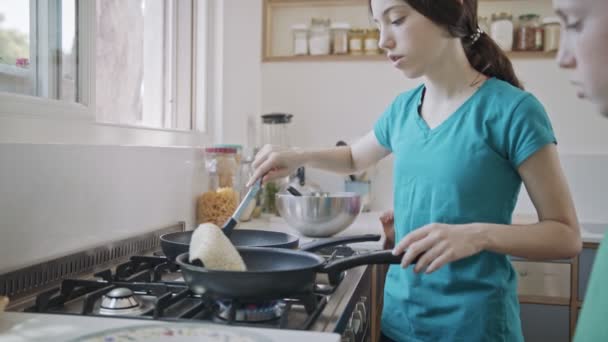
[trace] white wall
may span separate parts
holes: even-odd
[[[23,144],[2,143],[0,147],[0,233],[0,273],[104,242],[115,240],[186,221],[189,228],[193,224],[194,212],[194,199],[200,188],[202,166],[195,150],[188,148],[173,148],[79,145]]]
[[[418,80],[406,80],[386,62],[376,61],[372,62],[326,62],[268,63],[262,64],[261,74],[248,73],[247,85],[259,82],[261,90],[261,113],[280,111],[291,113],[295,115],[291,129],[293,144],[303,147],[316,147],[333,145],[339,139],[351,141],[370,130],[376,119],[397,94],[418,84]],[[565,171],[568,177],[581,219],[587,221],[608,221],[608,214],[600,196],[608,189],[608,180],[604,180],[604,170],[608,170],[608,121],[599,117],[594,106],[577,98],[568,82],[568,73],[559,69],[553,60],[528,60],[518,59],[513,61],[516,71],[528,90],[535,94],[545,106],[551,118],[559,143],[559,149]],[[237,37],[244,41],[260,42],[261,16],[257,15],[261,7],[261,0],[250,1],[228,0],[229,4],[244,3],[251,15],[238,16],[238,24],[249,29],[229,31],[225,41],[234,41]],[[378,165],[373,185],[376,208],[391,208],[392,176],[390,157]],[[309,172],[310,176],[330,190],[339,189],[344,178],[319,172]],[[250,106],[235,105],[234,115],[241,115],[225,132],[243,132]],[[524,192],[516,209],[517,213],[534,213],[533,207]],[[236,70],[241,63],[261,62],[258,54],[248,55],[231,62]],[[241,93],[246,91],[247,87],[234,84],[235,88],[226,88],[227,92]],[[229,74],[232,67],[226,65]],[[238,78],[236,71],[231,77]]]

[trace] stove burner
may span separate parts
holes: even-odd
[[[134,294],[133,291],[127,288],[115,288],[107,293],[103,296],[100,304],[99,313],[103,315],[140,315],[147,310],[137,299]]]
[[[275,320],[281,317],[281,316],[285,310],[286,304],[284,301],[271,301],[271,302],[260,304],[237,304],[235,312],[234,320],[240,322],[265,322]],[[231,301],[226,301],[218,300],[217,303],[219,307],[217,311],[217,316],[224,320],[230,321],[230,316],[232,307],[235,303]]]

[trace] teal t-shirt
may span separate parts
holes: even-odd
[[[498,79],[490,78],[461,107],[437,127],[431,130],[418,112],[424,85],[399,95],[377,122],[374,129],[378,142],[394,154],[394,205],[396,238],[397,242],[408,233],[429,223],[463,224],[477,222],[503,224],[510,224],[522,181],[517,169],[523,162],[542,147],[556,142],[550,122],[543,107],[532,95]],[[479,254],[451,263],[428,275],[414,273],[412,265],[404,270],[398,265],[391,265],[387,276],[382,321],[382,332],[388,337],[398,341],[523,341],[519,316],[516,275],[507,256],[485,251]]]
[[[583,303],[582,309],[579,315],[574,342],[599,342],[608,341],[608,326],[607,322],[608,312],[608,293],[607,289],[608,283],[608,235],[606,235],[603,240],[596,254],[595,260]]]

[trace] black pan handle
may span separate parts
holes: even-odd
[[[393,255],[391,250],[383,250],[334,260],[324,265],[321,271],[326,273],[335,274],[361,265],[378,264],[400,264],[403,257],[403,254],[397,256]],[[412,264],[415,264],[419,260],[420,255],[413,260]]]
[[[320,249],[327,247],[335,246],[344,244],[361,242],[378,241],[381,239],[381,235],[375,234],[368,234],[364,235],[349,236],[329,238],[325,239],[321,239],[302,245],[299,249],[303,251],[313,252]]]

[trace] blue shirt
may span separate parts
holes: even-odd
[[[522,181],[517,169],[524,161],[545,145],[555,143],[552,127],[543,107],[532,95],[498,79],[490,78],[460,108],[434,129],[430,129],[418,112],[424,85],[399,95],[377,122],[374,129],[378,142],[394,154],[394,203],[396,240],[400,240],[408,233],[429,223],[463,224],[476,222],[510,224]],[[397,341],[523,341],[519,316],[516,274],[507,256],[485,251],[479,254],[448,264],[431,274],[415,273],[412,266],[404,270],[398,265],[391,265],[386,279],[384,305],[382,316],[382,332]]]

